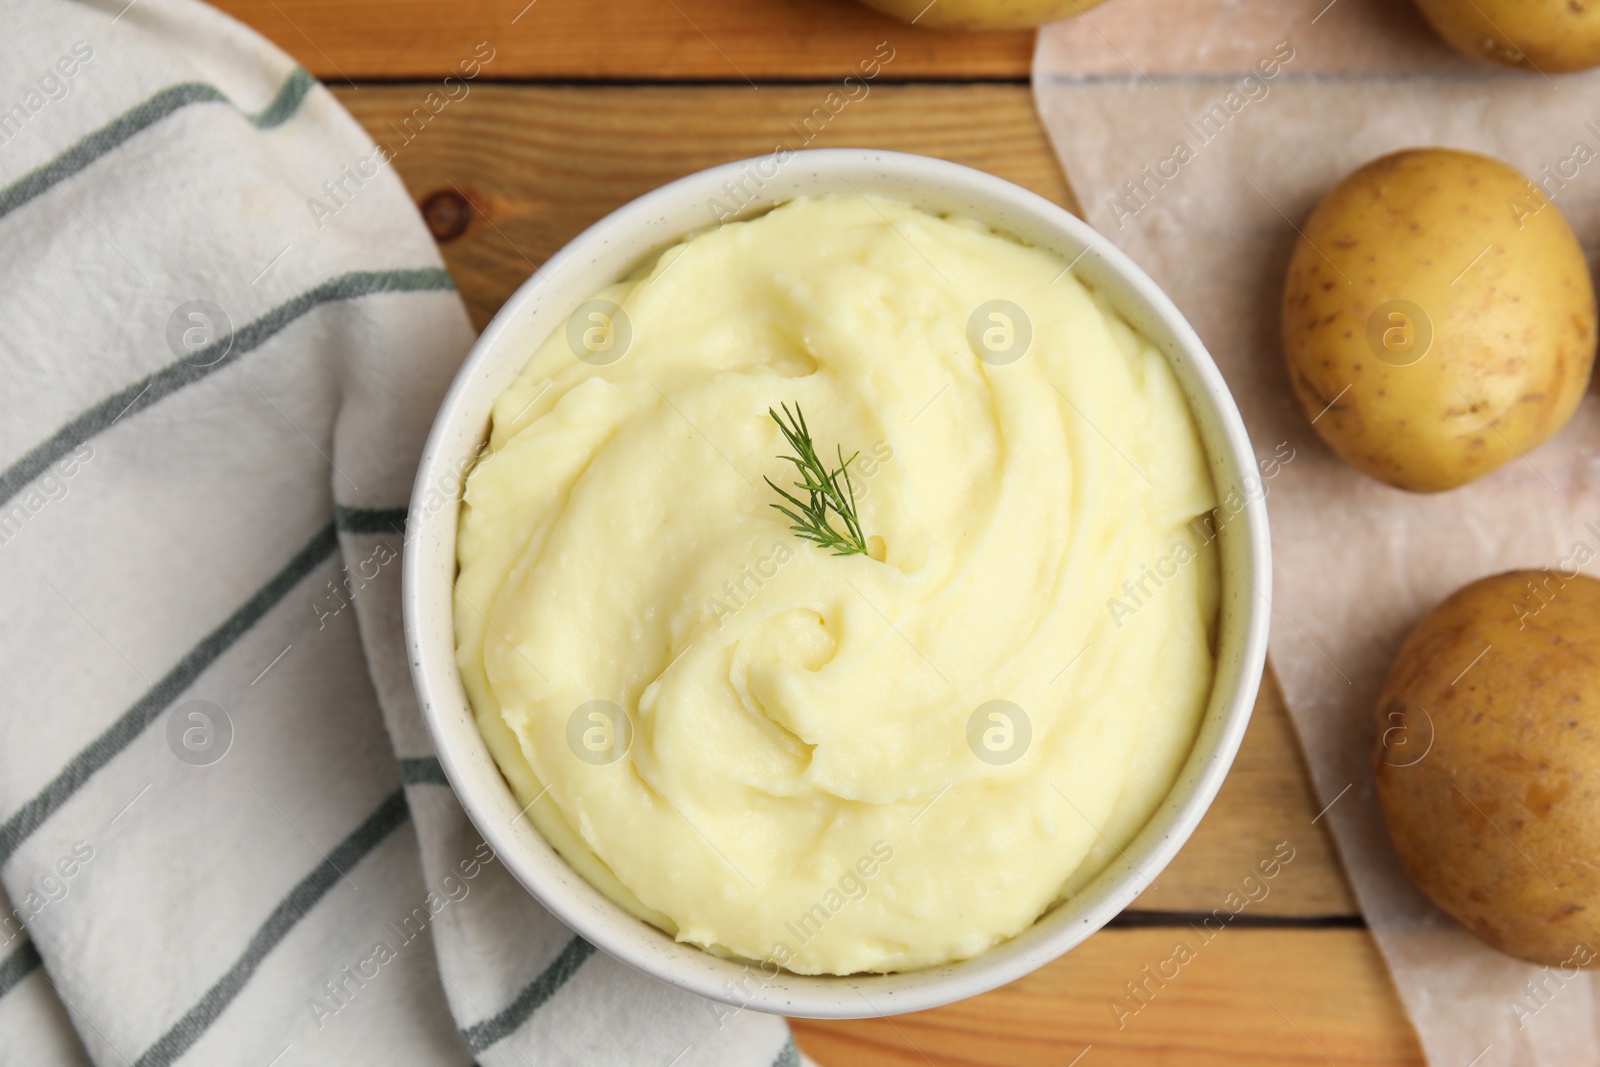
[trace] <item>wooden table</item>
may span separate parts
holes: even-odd
[[[426,215],[476,324],[481,327],[533,268],[602,214],[667,181],[712,164],[768,152],[885,40],[895,52],[869,91],[825,125],[813,146],[873,146],[924,153],[986,169],[1076,210],[1075,200],[1034,112],[1028,82],[1032,33],[961,34],[906,27],[840,0],[220,0],[219,4],[278,43],[327,84],[373,136],[397,149],[393,164]],[[1421,1065],[1422,1055],[1322,825],[1296,740],[1270,673],[1239,758],[1214,807],[1175,861],[1123,917],[1057,962],[1001,990],[941,1009],[883,1020],[795,1023],[799,1044],[825,1067],[877,1064],[1096,1065]],[[1295,853],[1265,896],[1206,944],[1196,929],[1282,841]],[[427,97],[464,62],[493,52],[465,96],[431,109]],[[1159,983],[1148,978],[1181,940],[1195,952],[1175,978]],[[1148,990],[1136,1014],[1112,1010],[1131,982]]]

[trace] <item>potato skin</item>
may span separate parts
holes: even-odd
[[[1448,148],[1406,150],[1372,161],[1346,177],[1314,208],[1290,257],[1282,306],[1283,341],[1292,387],[1314,428],[1337,455],[1375,478],[1411,491],[1438,492],[1467,483],[1543,443],[1571,417],[1587,386],[1595,354],[1596,308],[1592,278],[1578,241],[1553,203],[1517,171],[1494,159]],[[1419,359],[1416,354],[1430,325],[1433,341]]]
[[[1440,36],[1462,54],[1500,64],[1551,73],[1577,71],[1600,65],[1600,4],[1592,0],[1417,0],[1417,5]]]
[[[989,30],[1031,28],[1052,21],[1068,18],[1095,7],[1105,0],[941,0],[930,7],[927,0],[861,0],[865,5],[920,27]]]
[[[1377,792],[1392,841],[1409,875],[1433,902],[1485,942],[1513,956],[1553,966],[1586,967],[1600,964],[1600,606],[1600,580],[1551,567],[1543,571],[1515,571],[1479,580],[1455,593],[1418,624],[1403,644],[1378,701],[1375,761]]]

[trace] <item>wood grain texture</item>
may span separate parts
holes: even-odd
[[[1031,65],[1033,31],[975,32],[941,31],[906,25],[847,0],[536,0],[343,0],[217,0],[217,6],[254,27],[329,84],[372,79],[442,79],[485,41],[495,53],[481,75],[487,79],[746,81],[843,78],[887,40],[896,54],[880,75],[884,79],[1026,79]]]
[[[1330,832],[1318,818],[1319,809],[1282,695],[1269,669],[1248,731],[1234,765],[1217,798],[1189,842],[1150,888],[1133,903],[1132,910],[1188,913],[1209,912],[1221,906],[1282,842],[1294,850],[1294,857],[1266,886],[1266,898],[1249,905],[1247,915],[1331,918],[1360,914],[1339,862]]]
[[[475,208],[460,235],[440,246],[476,325],[481,328],[516,287],[564,243],[608,212],[659,185],[706,166],[771,150],[777,141],[797,142],[793,116],[807,114],[818,94],[812,87],[768,87],[759,93],[726,87],[604,88],[481,86],[437,115],[407,143],[402,124],[424,90],[402,85],[339,91],[339,98],[377,139],[395,147],[394,167],[418,203],[460,192]],[[1317,811],[1292,728],[1270,675],[1235,767],[1191,842],[1135,905],[1142,910],[1203,913],[1215,909],[1280,842],[1289,841],[1296,855],[1251,914],[1289,916],[1351,916],[1357,911],[1325,829],[1311,822]],[[880,86],[832,119],[813,146],[865,145],[919,152],[981,167],[1072,208],[1072,194],[1048,147],[1025,86]]]
[[[799,1044],[824,1067],[988,1065],[1233,1067],[1237,1065],[1421,1065],[1422,1055],[1368,931],[1324,924],[1355,921],[1356,907],[1318,810],[1283,701],[1269,672],[1238,759],[1216,802],[1185,849],[1121,920],[1038,973],[981,997],[916,1015],[843,1022],[795,1021]],[[409,84],[338,90],[338,96],[375,137],[395,148],[394,168],[430,219],[475,323],[480,327],[536,267],[590,223],[636,196],[702,167],[801,143],[794,124],[812,111],[825,87],[573,87],[480,85],[414,130],[405,126],[428,87]],[[981,167],[1071,208],[1075,202],[1036,117],[1025,85],[874,85],[869,96],[840,111],[810,143],[813,147],[863,145],[925,153]],[[1208,942],[1191,924],[1220,907],[1279,842],[1289,842],[1296,856],[1270,883],[1270,892]],[[1170,960],[1180,940],[1195,953],[1174,978],[1157,985],[1142,972]],[[1145,1006],[1124,998],[1121,1019],[1110,1005],[1131,983],[1149,983]],[[1304,928],[1251,928],[1262,922],[1306,923]]]
[[[885,1019],[839,1022],[793,1021],[799,1046],[825,1067],[1047,1067],[1237,1067],[1251,1063],[1279,1067],[1420,1067],[1425,1060],[1367,932],[1352,930],[1225,930],[1206,944],[1190,930],[1104,930],[1056,962],[1000,990],[939,1009]],[[1192,953],[1185,964],[1166,964],[1167,980],[1156,974],[1181,940]],[[1137,984],[1142,1005],[1127,994],[1129,982]]]
[[[420,203],[434,193],[461,191],[477,209],[465,233],[442,248],[479,327],[538,265],[601,215],[668,181],[717,163],[770,153],[775,148],[864,146],[920,152],[980,167],[1071,207],[1075,204],[1024,86],[875,86],[821,123],[814,118],[830,87],[554,87],[479,85],[423,122],[411,117],[431,89],[424,85],[335,90],[339,99],[376,138],[395,152],[394,167]]]

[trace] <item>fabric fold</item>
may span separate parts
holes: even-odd
[[[445,780],[418,711],[405,657],[398,596],[406,510],[417,459],[438,402],[474,337],[459,297],[404,187],[387,165],[349,190],[335,211],[315,209],[324,187],[379,149],[323,87],[257,34],[193,0],[18,1],[0,49],[0,583],[9,606],[0,631],[0,1064],[547,1064],[751,1065],[795,1062],[784,1021],[716,1006],[634,972],[575,937],[519,886],[472,828]]]

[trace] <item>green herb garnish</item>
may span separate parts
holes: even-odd
[[[856,511],[856,504],[848,468],[859,452],[845,460],[840,447],[835,447],[840,466],[830,472],[818,456],[814,442],[797,403],[793,414],[782,404],[782,415],[769,407],[769,415],[776,423],[796,455],[776,457],[794,464],[801,479],[794,485],[808,497],[804,500],[781,488],[768,478],[764,480],[788,502],[770,504],[792,521],[791,530],[804,539],[833,550],[833,555],[868,554],[868,548]],[[845,526],[844,532],[837,531],[829,517],[830,512],[838,516]]]

